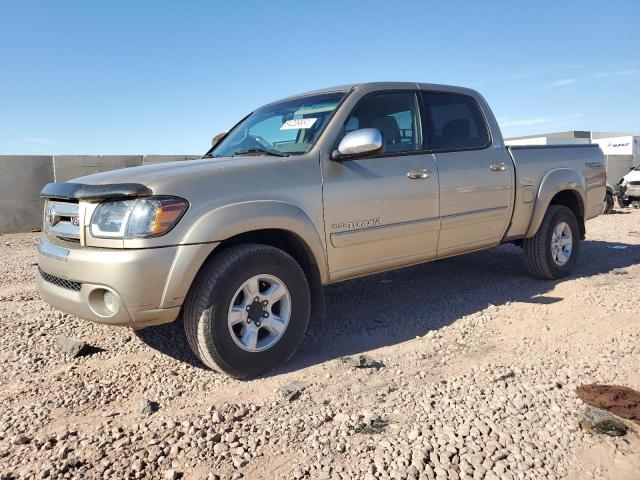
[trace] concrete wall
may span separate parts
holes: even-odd
[[[174,161],[180,161],[197,159],[202,157],[202,155],[145,155],[143,159],[143,165],[152,164],[173,162]]]
[[[79,177],[94,173],[123,168],[139,166],[143,163],[143,155],[123,155],[113,156],[91,155],[56,155],[53,159],[56,182],[64,182]]]
[[[43,206],[38,194],[46,183],[54,181],[53,156],[0,156],[0,233],[23,231],[30,231],[41,227]]]
[[[174,161],[182,161],[200,158],[200,155],[62,155],[30,156],[0,155],[0,233],[20,232],[31,231],[41,228],[43,203],[38,194],[46,183],[53,182],[64,182],[84,175],[123,168]]]

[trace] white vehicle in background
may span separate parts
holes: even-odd
[[[621,207],[627,207],[632,204],[635,208],[640,208],[640,165],[638,165],[623,177],[622,179],[616,187],[617,192],[618,202]]]

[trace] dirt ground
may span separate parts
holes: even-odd
[[[613,383],[640,390],[640,210],[626,209],[589,221],[575,274],[558,282],[531,279],[524,270],[520,248],[512,245],[338,284],[327,288],[328,315],[324,324],[312,326],[300,350],[287,365],[267,376],[251,381],[235,381],[205,369],[189,351],[180,323],[137,331],[96,325],[56,311],[40,300],[35,290],[35,234],[0,235],[0,478],[246,478],[381,479],[385,478],[588,479],[636,480],[640,478],[640,433],[634,424],[624,437],[609,437],[581,430],[577,420],[584,407],[574,388],[583,383]],[[64,355],[55,339],[61,335],[80,337],[94,347],[90,354],[73,360]],[[352,368],[340,357],[366,354],[376,362],[371,368]]]

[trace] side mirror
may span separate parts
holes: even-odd
[[[212,148],[216,147],[220,142],[227,134],[227,132],[223,132],[216,134],[212,139]]]
[[[378,129],[372,128],[363,128],[349,133],[344,136],[339,145],[337,150],[333,152],[331,156],[332,160],[339,161],[348,158],[373,154],[382,151],[383,146],[381,133]]]

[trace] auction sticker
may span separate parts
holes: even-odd
[[[314,124],[318,118],[301,118],[299,119],[292,119],[287,121],[281,126],[280,130],[301,129],[306,129],[311,128]]]

